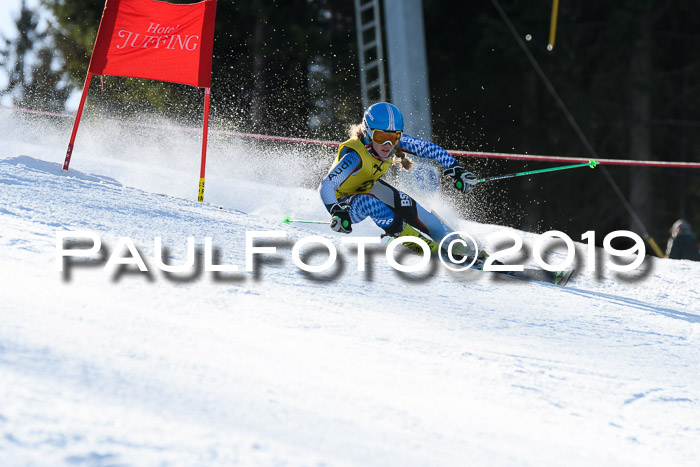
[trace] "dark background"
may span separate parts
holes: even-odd
[[[700,162],[700,8],[695,0],[561,0],[555,47],[550,53],[547,49],[552,1],[532,0],[499,0],[522,38],[529,33],[528,47],[601,158]],[[273,135],[345,140],[348,125],[359,122],[362,115],[353,2],[348,0],[218,1],[214,52],[212,98],[214,124],[220,127]],[[586,157],[592,157],[518,45],[490,0],[472,1],[424,0],[423,4],[433,122],[433,140],[448,149]],[[457,201],[473,219],[539,232],[551,229],[566,231],[575,241],[584,231],[595,230],[600,238],[612,230],[631,229],[641,234],[599,167],[593,171],[585,168],[483,184],[468,201]],[[48,31],[38,31],[35,13],[25,9],[17,24],[22,33],[17,41],[1,43],[2,65],[11,73],[9,88],[16,105],[45,110],[62,110],[70,91],[82,87],[104,2],[97,0],[42,0],[41,11],[52,19]],[[700,169],[606,167],[650,233],[664,247],[670,225],[682,216],[697,230],[700,226]],[[105,76],[105,89],[98,100],[103,110],[126,115],[146,112],[166,113],[188,123],[201,124],[202,91],[185,86]],[[480,177],[550,167],[557,164],[468,158],[461,163]],[[34,56],[30,72],[21,60]]]

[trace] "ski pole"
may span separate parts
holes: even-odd
[[[283,220],[282,222],[285,224],[296,223],[319,224],[330,224],[330,221],[325,221],[303,220],[295,220],[290,218],[290,216],[286,216]]]
[[[600,163],[592,159],[587,163],[578,164],[572,165],[564,166],[542,169],[503,175],[479,179],[475,182],[479,183],[496,180],[511,178],[521,176],[534,174],[555,171],[575,168],[587,166],[593,168],[594,168]]]

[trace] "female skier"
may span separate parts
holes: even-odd
[[[410,169],[413,163],[404,153],[409,153],[436,161],[445,168],[443,175],[454,178],[454,186],[465,195],[476,186],[476,176],[465,170],[446,150],[431,142],[403,134],[403,119],[399,109],[390,103],[380,102],[368,107],[361,124],[353,128],[353,137],[340,145],[337,156],[328,174],[322,181],[319,188],[320,195],[331,216],[330,226],[335,231],[348,234],[352,231],[352,225],[369,217],[390,236],[415,235],[410,225],[426,234],[438,243],[453,231],[433,214],[425,209],[411,197],[380,179],[390,169],[392,154],[394,164],[399,164],[406,170]]]

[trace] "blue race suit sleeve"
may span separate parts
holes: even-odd
[[[434,160],[445,168],[450,168],[457,162],[453,156],[449,154],[446,150],[434,143],[418,138],[403,134],[398,146],[406,152],[417,155],[417,156]]]
[[[319,189],[320,196],[326,207],[329,212],[332,206],[338,201],[336,197],[335,192],[348,177],[361,168],[361,158],[356,152],[349,150],[341,157],[338,163],[333,166],[326,177],[322,180]]]

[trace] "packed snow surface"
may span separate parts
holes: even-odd
[[[425,272],[399,273],[386,262],[383,245],[368,251],[365,271],[358,271],[358,251],[325,225],[281,224],[282,217],[324,220],[329,218],[312,183],[331,164],[333,149],[318,162],[318,148],[252,146],[250,142],[212,136],[204,203],[196,203],[200,135],[175,129],[146,130],[87,118],[81,127],[69,172],[60,171],[71,126],[0,111],[0,288],[0,464],[5,465],[646,465],[699,465],[700,444],[700,264],[649,258],[633,273],[616,273],[605,266],[606,253],[599,251],[596,271],[588,271],[586,245],[576,243],[577,273],[566,287],[510,279],[479,271],[452,273],[432,263]],[[328,239],[338,250],[339,262],[326,273],[306,273],[294,264],[291,253],[295,242],[313,235]],[[69,259],[59,272],[57,232],[88,231],[98,235],[104,249],[93,260]],[[456,227],[481,239],[503,227],[461,220],[440,195],[412,193]],[[157,265],[154,238],[161,237],[166,264],[186,265],[187,237],[195,237],[197,264],[181,273],[164,273]],[[287,237],[256,241],[255,246],[275,247],[277,252],[258,255],[252,271],[246,271],[246,233],[280,231]],[[216,264],[238,265],[238,272],[213,273],[202,267],[205,237],[211,237]],[[131,239],[149,272],[142,272],[134,265],[106,267],[107,258],[134,258],[120,238]],[[304,257],[308,264],[321,264],[329,257],[326,248],[317,243]],[[368,222],[357,225],[352,236],[377,236],[381,231]],[[516,231],[531,248],[538,235]],[[69,245],[87,249],[86,241]],[[527,254],[519,260],[533,266]]]

